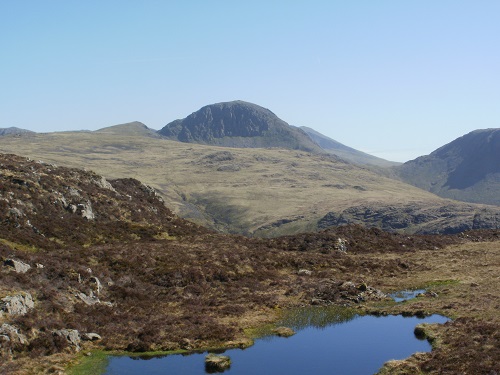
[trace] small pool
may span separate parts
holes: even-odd
[[[388,316],[378,317],[357,315],[324,308],[309,308],[297,313],[291,314],[280,323],[295,329],[297,334],[288,338],[269,336],[256,340],[253,346],[244,350],[238,349],[227,350],[223,354],[230,356],[232,361],[231,367],[224,374],[246,375],[255,374],[285,374],[289,375],[310,374],[373,374],[387,361],[393,359],[403,359],[416,352],[431,351],[431,346],[427,341],[417,339],[414,334],[414,327],[420,323],[443,323],[447,321],[446,317],[435,315],[421,319],[416,317]],[[188,355],[172,355],[161,357],[143,358],[122,356],[109,358],[106,375],[158,374],[205,374],[204,360],[206,353],[195,353]]]
[[[394,299],[395,302],[401,302],[409,300],[414,298],[420,294],[424,293],[427,291],[424,289],[418,289],[416,290],[404,290],[389,294],[390,297]]]

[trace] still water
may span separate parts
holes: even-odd
[[[420,294],[426,292],[426,290],[424,289],[419,289],[415,290],[407,290],[399,291],[388,295],[393,298],[395,302],[401,302],[409,300],[414,298]]]
[[[448,319],[442,316],[435,315],[421,319],[414,317],[390,316],[380,317],[355,315],[351,312],[320,308],[308,308],[291,313],[278,324],[294,328],[298,334],[288,338],[269,336],[256,340],[253,346],[244,350],[238,349],[227,350],[223,354],[230,356],[232,361],[231,367],[224,374],[238,375],[255,374],[284,374],[288,375],[303,374],[373,374],[388,360],[405,358],[416,352],[430,351],[431,347],[426,340],[419,340],[413,335],[414,327],[420,323],[445,323]],[[110,357],[106,375],[159,374],[205,374],[204,360],[206,353],[196,353],[188,355],[174,355],[144,359],[125,357]]]

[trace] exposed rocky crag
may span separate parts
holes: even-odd
[[[386,231],[397,231],[409,233],[428,234],[450,234],[479,229],[500,229],[500,210],[493,206],[482,206],[472,205],[468,207],[450,202],[450,203],[432,207],[425,205],[412,204],[406,205],[401,204],[388,206],[374,205],[364,205],[351,207],[339,212],[330,212],[318,221],[318,228],[322,229],[349,224],[356,224],[379,228]]]
[[[171,122],[157,132],[170,139],[183,142],[196,143],[245,148],[250,147],[274,147],[300,150],[314,152],[324,152],[305,132],[298,128],[290,126],[269,110],[254,104],[242,101],[234,101],[208,105],[193,113],[184,119]]]
[[[436,150],[429,155],[420,157],[395,168],[396,173],[406,182],[443,197],[476,203],[482,203],[500,205],[500,128],[477,130],[469,133]]]

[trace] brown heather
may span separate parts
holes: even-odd
[[[23,316],[2,316],[1,320],[18,327],[28,338],[29,345],[3,345],[0,373],[47,373],[78,357],[66,341],[52,334],[52,330],[66,328],[101,334],[103,340],[85,345],[85,349],[123,350],[141,352],[162,350],[191,349],[248,343],[244,330],[275,319],[280,309],[311,304],[312,300],[358,308],[360,313],[441,313],[458,319],[439,327],[431,327],[426,331],[436,347],[431,353],[386,365],[385,373],[463,373],[488,374],[500,371],[498,271],[500,262],[500,231],[479,231],[450,236],[401,235],[357,226],[345,226],[317,233],[262,239],[216,233],[176,217],[150,188],[133,179],[112,180],[109,185],[94,173],[49,165],[13,155],[0,155],[0,259],[15,258],[33,266],[27,273],[16,273],[5,266],[0,269],[0,297],[21,291],[30,292],[35,298],[35,308]],[[398,306],[388,300],[354,302],[358,290],[346,293],[341,287],[346,280],[357,286],[368,285],[387,292],[409,287],[427,286],[438,294],[438,298],[424,297]],[[103,283],[99,299],[110,304],[87,305],[76,297],[77,292],[89,294],[91,276]],[[335,248],[338,238],[346,240],[347,254]],[[84,207],[91,207],[93,218],[82,217]],[[312,271],[311,275],[299,275],[300,268]]]

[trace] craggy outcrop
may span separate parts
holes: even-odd
[[[4,312],[4,313],[12,315],[25,315],[30,309],[34,308],[34,302],[32,297],[30,293],[23,293],[10,296],[6,296],[0,300],[0,313]]]
[[[242,101],[234,101],[208,105],[193,113],[184,119],[171,122],[158,131],[159,134],[170,139],[185,142],[217,145],[231,147],[253,148],[258,147],[275,147],[308,151],[320,153],[324,152],[303,130],[289,125],[269,110],[254,104]]]
[[[431,207],[427,205],[418,206],[419,204],[382,206],[378,205],[367,206],[367,205],[351,207],[339,212],[330,212],[318,221],[318,228],[322,229],[351,224],[359,224],[368,227],[375,227],[387,231],[399,231],[408,233],[429,234],[453,234],[471,230],[488,229],[500,229],[500,209],[493,206],[467,206],[450,203],[445,205]]]

